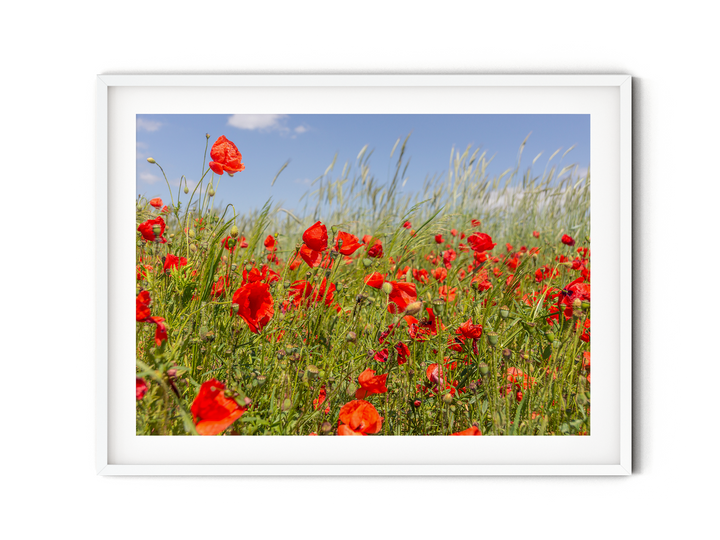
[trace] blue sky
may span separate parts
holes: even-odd
[[[487,170],[491,178],[515,166],[520,145],[527,135],[531,133],[523,153],[521,171],[526,170],[539,153],[543,152],[532,170],[541,175],[553,152],[562,149],[550,163],[557,166],[568,147],[576,146],[562,161],[562,166],[577,164],[582,171],[590,167],[590,115],[230,115],[137,115],[137,194],[149,198],[158,197],[170,202],[167,186],[157,166],[146,162],[147,157],[153,157],[164,169],[176,195],[180,176],[185,175],[192,187],[201,174],[207,132],[210,136],[209,148],[219,136],[224,135],[236,144],[242,155],[247,169],[231,178],[225,173],[219,181],[216,202],[233,203],[239,212],[262,206],[269,197],[290,209],[302,207],[298,201],[313,180],[322,175],[337,153],[334,177],[339,176],[346,161],[355,166],[358,154],[364,145],[375,150],[369,161],[371,170],[379,181],[390,181],[398,151],[390,160],[390,154],[398,138],[404,139],[412,131],[405,154],[411,158],[406,174],[405,192],[419,191],[426,176],[447,174],[451,149],[464,150],[469,144],[494,158]],[[287,160],[291,160],[272,188],[271,183],[280,168]]]

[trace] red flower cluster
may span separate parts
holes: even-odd
[[[156,325],[155,341],[157,346],[160,347],[163,341],[167,341],[167,328],[164,322],[164,318],[151,316],[151,312],[149,307],[151,300],[150,295],[148,291],[141,291],[136,298],[136,322],[148,322]]]

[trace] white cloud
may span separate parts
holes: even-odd
[[[144,150],[147,150],[148,146],[146,143],[140,142],[136,142],[136,159],[140,160],[142,159],[146,159],[148,156]]]
[[[143,130],[147,131],[152,132],[159,130],[162,125],[162,123],[158,121],[154,121],[141,118],[136,118],[136,125],[138,130]]]
[[[153,184],[163,179],[161,177],[145,171],[142,171],[138,176],[142,181],[149,184]]]
[[[309,178],[306,178],[302,179],[298,179],[294,180],[294,183],[307,186],[310,186],[312,182]]]
[[[286,131],[287,129],[282,123],[287,117],[287,115],[267,114],[237,114],[229,117],[228,121],[228,125],[241,129],[250,130],[264,130],[268,131],[275,130],[281,130]]]
[[[293,130],[298,134],[301,134],[307,132],[308,130],[308,128],[304,126],[300,125]]]

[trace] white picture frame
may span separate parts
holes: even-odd
[[[97,76],[96,223],[97,254],[96,471],[103,475],[630,475],[632,470],[632,80],[625,75],[101,75]],[[124,280],[124,263],[134,251],[125,249],[120,228],[134,219],[134,206],[123,207],[135,190],[134,160],[135,146],[134,115],[142,113],[262,113],[413,112],[591,113],[593,179],[592,198],[593,284],[593,429],[590,437],[135,437],[134,398],[123,376],[134,369],[134,320],[127,325],[124,318],[132,309],[133,294],[126,294],[135,281]],[[127,273],[134,276],[134,261]],[[124,343],[132,333],[132,343]]]

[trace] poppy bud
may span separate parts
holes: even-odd
[[[281,407],[282,411],[287,411],[291,409],[292,407],[292,400],[289,398],[285,398],[282,403]]]
[[[206,133],[206,139],[209,139],[210,138],[210,134],[208,133]]]
[[[194,238],[196,233],[194,229],[190,229],[188,232],[188,236],[191,238]]]
[[[386,282],[382,284],[382,291],[386,294],[388,295],[392,293],[393,289],[392,283]]]
[[[442,400],[444,403],[449,405],[450,404],[453,402],[453,397],[451,393],[446,393],[448,394],[443,395]]]
[[[215,193],[215,191],[211,184],[207,194],[211,197],[214,197]]]
[[[151,157],[148,157],[147,160],[149,163],[154,164],[157,162]]]
[[[545,333],[546,338],[547,336],[548,341],[554,341],[556,336],[555,337],[555,333],[551,330],[547,330]]]
[[[581,304],[581,308],[584,310],[588,310],[590,307],[590,303],[587,301],[582,301]]]
[[[487,332],[487,337],[489,344],[493,347],[497,346],[498,340],[498,334],[494,332]]]
[[[412,303],[408,305],[405,312],[409,315],[414,315],[418,313],[422,308],[422,302],[418,301]]]
[[[184,194],[188,194],[189,193],[189,189],[186,185],[183,190]]]
[[[500,309],[500,315],[503,319],[507,319],[509,315],[509,308],[506,306],[502,306]]]
[[[421,400],[417,399],[413,401],[413,406],[417,408],[421,406]]]
[[[581,307],[582,303],[583,302],[579,299],[581,298],[575,298],[577,299],[573,300],[572,307],[574,309],[578,309]]]
[[[197,252],[197,246],[195,244],[191,244],[190,247],[190,251],[194,253]]]
[[[351,331],[347,333],[346,337],[346,341],[348,342],[355,343],[357,339],[357,335],[355,332]]]
[[[370,267],[372,264],[372,260],[368,258],[364,258],[363,261],[363,265],[366,267]]]
[[[233,225],[230,231],[230,236],[233,238],[237,238],[239,234],[239,230],[237,226]]]

